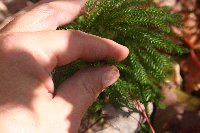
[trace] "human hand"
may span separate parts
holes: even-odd
[[[80,31],[71,30],[63,31],[57,31],[56,28],[64,24],[69,23],[78,16],[81,9],[80,0],[45,0],[34,6],[27,8],[25,12],[14,16],[14,19],[4,26],[0,32],[0,89],[0,133],[58,133],[77,132],[83,115],[88,108],[94,101],[99,94],[107,87],[114,83],[119,78],[119,72],[117,68],[113,66],[104,66],[97,68],[88,68],[81,70],[62,83],[54,93],[54,85],[50,74],[57,65],[61,65],[68,64],[78,59],[90,61],[100,60],[113,57],[120,61],[126,58],[128,54],[128,49],[125,47],[110,40],[87,34]]]

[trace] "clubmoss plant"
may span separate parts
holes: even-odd
[[[172,42],[176,37],[170,30],[170,26],[180,24],[180,17],[175,14],[171,14],[167,7],[160,8],[155,5],[152,0],[89,0],[86,5],[86,13],[70,24],[59,28],[63,30],[72,29],[79,30],[102,37],[111,39],[119,43],[128,47],[130,51],[130,54],[126,60],[119,63],[112,60],[95,62],[96,63],[90,63],[82,61],[77,61],[71,64],[57,68],[53,74],[56,87],[63,81],[82,67],[91,66],[98,66],[104,64],[114,64],[119,68],[121,75],[119,80],[112,86],[101,94],[96,102],[91,108],[94,112],[100,110],[105,102],[109,102],[115,105],[121,106],[125,106],[130,108],[134,108],[132,102],[132,95],[145,105],[149,102],[159,103],[160,93],[157,85],[162,82],[170,75],[173,62],[172,56],[174,55],[186,53],[188,50]]]

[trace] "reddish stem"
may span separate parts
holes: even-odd
[[[200,68],[200,61],[196,54],[194,50],[191,50],[190,53],[191,56],[195,61]]]
[[[131,96],[134,100],[138,106],[139,109],[146,120],[150,128],[152,133],[155,133],[155,131],[152,125],[151,124],[151,123],[148,117],[141,104],[132,94]]]
[[[192,44],[189,40],[185,39],[184,42],[190,49],[193,49],[193,42]]]
[[[91,128],[99,122],[102,118],[97,119],[94,123],[93,123],[84,130],[83,133],[85,133]]]
[[[197,56],[194,50],[193,49],[194,44],[189,41],[185,39],[184,41],[187,46],[191,49],[190,52],[190,54],[192,58],[197,64],[200,68],[200,60]]]

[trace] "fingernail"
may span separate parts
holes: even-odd
[[[119,70],[114,66],[109,66],[102,76],[102,83],[104,88],[105,88],[111,85],[116,82],[119,77]]]

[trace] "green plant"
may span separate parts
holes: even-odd
[[[60,27],[60,29],[74,29],[79,30],[102,37],[111,39],[119,43],[128,47],[130,51],[130,55],[125,61],[118,63],[112,60],[95,62],[96,63],[91,63],[80,61],[61,67],[57,68],[54,73],[54,77],[55,85],[57,86],[64,80],[79,69],[86,66],[97,66],[108,63],[114,64],[120,69],[121,76],[115,85],[112,86],[100,95],[96,103],[92,107],[93,112],[100,110],[105,102],[105,99],[109,99],[110,102],[116,105],[129,107],[130,109],[133,108],[132,99],[132,95],[145,105],[149,102],[159,103],[160,93],[158,88],[158,84],[164,81],[170,74],[173,60],[170,55],[186,53],[188,50],[173,43],[173,39],[177,37],[170,32],[170,26],[179,24],[180,20],[179,15],[171,14],[168,8],[159,8],[150,0],[88,0],[86,7],[86,13],[67,26]]]

